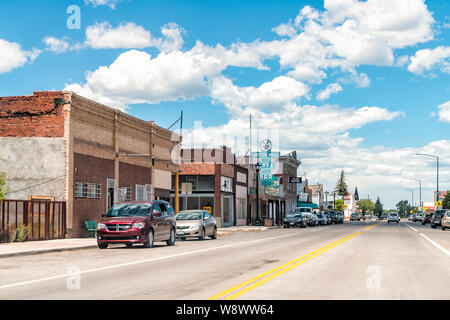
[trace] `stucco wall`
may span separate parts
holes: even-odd
[[[64,138],[18,137],[0,137],[0,159],[0,171],[5,171],[7,175],[6,180],[7,184],[11,191],[26,189],[13,193],[6,194],[6,199],[28,199],[29,195],[38,196],[53,196],[58,201],[64,200],[65,155],[64,142]]]

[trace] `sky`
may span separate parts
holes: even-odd
[[[310,183],[322,183],[327,191],[333,191],[341,169],[345,172],[350,191],[358,187],[360,197],[380,198],[386,208],[393,208],[399,200],[419,200],[418,180],[422,180],[422,200],[432,201],[436,183],[436,161],[430,157],[417,156],[416,152],[440,156],[440,189],[450,189],[450,4],[446,1],[399,0],[253,1],[82,0],[62,1],[2,0],[0,4],[0,96],[28,95],[41,90],[71,90],[79,94],[167,128],[184,112],[183,146],[219,146],[226,143],[241,157],[248,151],[249,119],[252,115],[252,150],[258,149],[258,140],[269,136],[274,142],[274,148],[286,153],[296,150],[302,162],[297,174],[307,176]]]

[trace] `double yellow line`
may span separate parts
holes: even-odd
[[[347,241],[354,238],[363,233],[364,232],[356,232],[316,250],[269,271],[259,275],[251,279],[209,298],[208,300],[215,300],[219,299],[232,300],[275,278],[296,267]],[[379,224],[377,224],[364,229],[367,230]]]

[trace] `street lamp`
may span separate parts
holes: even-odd
[[[333,202],[334,210],[336,210],[336,193],[333,193],[334,201]]]
[[[259,218],[259,174],[261,166],[259,162],[256,165],[256,174],[257,176],[256,183],[257,181],[256,186],[256,222],[258,222]]]
[[[415,153],[417,154],[416,155],[426,156],[435,158],[436,160],[437,177],[437,184],[436,193],[437,193],[439,192],[439,157],[434,155],[428,154]],[[437,198],[437,194],[436,195],[436,199]]]
[[[414,181],[419,182],[419,205],[420,209],[422,207],[422,203],[421,192],[422,192],[421,181],[420,179],[413,179]]]

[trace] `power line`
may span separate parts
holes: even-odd
[[[46,181],[41,183],[29,186],[22,189],[11,191],[10,191],[4,194],[6,195],[19,192],[26,190],[31,189],[38,186],[43,185],[58,179],[66,176],[64,175],[62,175],[57,177]]]

